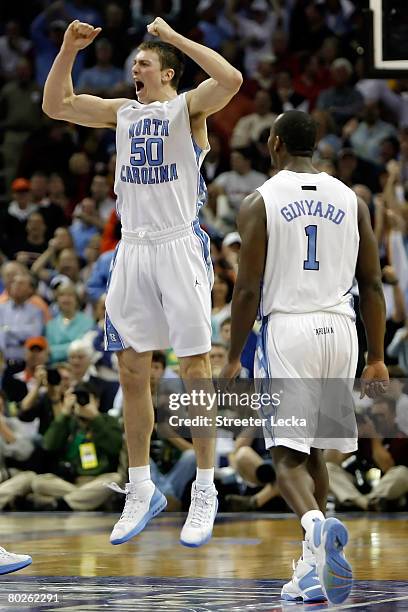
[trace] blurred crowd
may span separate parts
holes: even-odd
[[[79,55],[73,70],[74,90],[106,97],[135,97],[130,68],[139,42],[149,38],[145,27],[155,16],[163,16],[177,31],[222,53],[245,76],[242,88],[226,107],[208,120],[210,150],[201,168],[208,190],[208,204],[201,212],[200,222],[210,236],[215,279],[212,295],[213,344],[211,358],[215,379],[226,362],[230,335],[230,310],[241,241],[234,222],[242,199],[274,174],[267,145],[272,120],[281,112],[295,108],[312,114],[319,128],[314,161],[317,168],[342,180],[366,202],[379,246],[387,311],[386,359],[393,382],[386,397],[369,404],[356,398],[361,445],[352,457],[327,452],[332,503],[336,509],[386,510],[406,508],[408,489],[408,397],[403,378],[408,378],[408,229],[408,81],[365,79],[365,30],[362,3],[350,0],[91,0],[28,0],[0,6],[0,345],[1,363],[0,424],[0,509],[50,509],[73,510],[114,509],[120,505],[109,484],[126,482],[127,462],[122,423],[122,401],[115,356],[104,351],[103,329],[105,290],[113,253],[121,234],[114,196],[115,131],[86,128],[48,119],[41,111],[42,89],[68,23],[76,18],[104,28],[94,44]],[[222,510],[286,509],[275,484],[273,467],[258,432],[245,430],[232,437],[225,434],[217,448],[217,474]],[[169,509],[185,508],[184,496],[196,470],[191,440],[173,434],[166,439],[155,433],[152,442],[152,473],[170,501]],[[171,349],[154,354],[151,382],[154,398],[164,398],[156,389],[178,381],[178,361]],[[242,378],[252,378],[258,330],[255,324],[242,356]],[[180,89],[193,88],[207,76],[189,60]],[[358,375],[364,365],[365,335],[358,314],[358,287],[353,287],[360,348]]]

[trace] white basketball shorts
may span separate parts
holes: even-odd
[[[122,231],[122,237],[112,262],[106,302],[105,333],[105,349],[115,351],[130,347],[139,352],[164,349],[172,347],[178,357],[190,356],[209,352],[211,347],[211,293],[213,278],[209,238],[196,221],[190,224],[154,232],[143,230],[132,232]]]
[[[266,448],[283,446],[310,454],[310,447],[324,449],[335,449],[345,453],[355,451],[357,447],[357,429],[352,394],[358,354],[358,341],[354,321],[345,315],[322,312],[301,314],[276,314],[264,318],[258,342],[255,361],[255,376],[262,391],[275,395],[275,401],[261,411]]]

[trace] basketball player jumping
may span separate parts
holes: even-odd
[[[150,479],[149,450],[154,418],[149,384],[152,351],[172,346],[180,361],[181,376],[186,381],[211,379],[209,352],[211,346],[210,295],[213,279],[208,237],[199,226],[198,212],[206,197],[205,185],[200,176],[200,165],[208,149],[206,117],[224,107],[239,89],[242,82],[242,75],[217,53],[178,34],[162,18],[156,18],[147,28],[148,32],[162,40],[142,43],[135,54],[133,73],[137,99],[107,99],[74,93],[71,76],[72,67],[78,52],[91,44],[102,29],[75,21],[67,28],[61,49],[50,71],[44,90],[43,110],[50,117],[96,128],[117,128],[117,155],[115,185],[118,212],[122,225],[122,237],[113,262],[106,303],[106,349],[118,351],[120,379],[124,397],[124,418],[130,465],[124,510],[111,535],[111,543],[118,544],[125,542],[142,530],[148,521],[165,507],[167,501]],[[188,546],[200,546],[211,537],[217,506],[217,493],[213,483],[215,438],[193,436],[198,468],[196,481],[193,485],[190,511],[181,534],[181,542]],[[177,95],[177,88],[183,69],[183,52],[195,61],[210,77],[193,90]]]
[[[367,207],[347,186],[323,172],[319,173],[311,164],[317,128],[308,113],[289,110],[275,120],[268,143],[273,163],[279,172],[243,201],[238,222],[242,241],[239,270],[232,301],[231,345],[228,364],[221,376],[233,378],[239,369],[241,352],[260,306],[262,321],[255,366],[255,377],[260,378],[292,379],[287,391],[304,382],[310,386],[322,379],[340,379],[352,387],[357,363],[358,345],[350,289],[356,275],[360,294],[360,308],[366,331],[368,346],[367,365],[362,376],[362,391],[371,396],[384,391],[388,380],[383,354],[385,311],[378,254]],[[325,519],[328,476],[321,449],[334,448],[346,452],[357,449],[357,432],[354,413],[351,409],[353,438],[304,438],[291,425],[285,435],[277,425],[264,429],[266,445],[271,451],[281,494],[299,518],[304,532],[303,553],[296,566],[292,580],[283,587],[281,596],[283,600],[312,602],[327,598],[335,604],[346,600],[352,585],[352,572],[342,550],[348,538],[346,527],[336,518]],[[321,413],[318,397],[313,396],[310,402],[316,423]],[[308,398],[296,396],[292,405],[298,407],[301,414]],[[283,401],[276,411],[276,416],[291,417],[285,410],[290,404]]]

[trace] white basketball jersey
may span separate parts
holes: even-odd
[[[322,311],[344,314],[354,318],[353,301],[349,292],[353,283],[359,244],[357,198],[353,191],[341,182],[325,173],[300,173],[284,170],[268,180],[258,190],[263,198],[266,210],[268,243],[260,309],[261,316],[276,313],[302,313]]]
[[[200,175],[200,167],[207,151],[200,148],[193,142],[185,93],[167,102],[155,102],[145,105],[133,100],[119,109],[117,115],[116,145],[117,153],[115,184],[115,192],[117,196],[117,211],[120,216],[123,230],[131,232],[141,228],[153,231],[185,225],[193,221],[197,216],[200,206],[204,204],[206,197],[205,183]]]

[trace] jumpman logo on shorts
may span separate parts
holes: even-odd
[[[195,284],[194,286],[196,287],[197,286],[201,286],[201,285],[197,278],[196,277]]]

